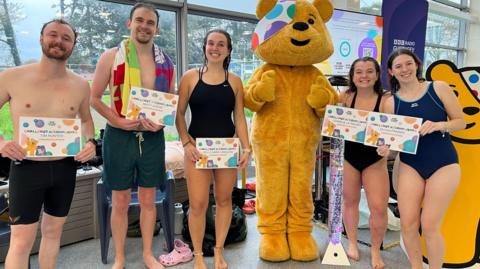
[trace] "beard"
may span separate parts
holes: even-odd
[[[63,45],[58,43],[54,43],[46,44],[42,43],[42,51],[45,56],[50,59],[53,59],[61,61],[65,61],[69,58],[73,51],[73,47],[71,50],[67,50]],[[52,49],[55,48],[64,53],[52,52],[51,53],[51,49]]]
[[[153,35],[152,34],[148,32],[149,33],[143,33],[137,32],[135,36],[136,41],[142,44],[147,44],[153,39]]]

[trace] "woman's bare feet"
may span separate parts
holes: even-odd
[[[112,269],[124,269],[125,264],[125,260],[123,259],[115,259],[113,266],[112,264]]]
[[[386,266],[385,265],[381,257],[380,250],[376,250],[372,249],[371,253],[371,257],[372,269],[382,269]]]
[[[194,258],[194,269],[207,269],[207,265],[206,264],[203,256],[203,252],[195,252],[195,251],[193,252]]]
[[[348,251],[347,252],[347,256],[351,259],[355,261],[359,261],[360,257],[359,256],[359,252],[357,244],[353,244],[349,243]]]
[[[214,269],[227,269],[228,267],[228,266],[223,256],[223,247],[214,247]]]
[[[156,258],[151,255],[144,255],[144,263],[146,268],[151,269],[164,269],[165,267],[156,260]]]

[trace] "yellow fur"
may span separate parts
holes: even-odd
[[[480,67],[469,67],[458,69],[453,63],[446,61],[439,61],[432,64],[427,71],[427,78],[434,80],[442,80],[449,84],[454,91],[458,93],[458,98],[464,111],[477,111],[477,113],[464,113],[467,124],[467,129],[451,133],[452,139],[458,154],[461,170],[461,179],[460,184],[453,199],[450,204],[445,216],[442,227],[442,232],[445,242],[446,249],[444,262],[444,266],[449,268],[453,267],[460,268],[470,267],[476,264],[480,267],[480,259],[479,255],[480,251],[480,196],[478,193],[480,189],[480,182],[478,174],[480,163],[480,114],[477,109],[480,107],[479,99],[474,97],[472,90],[480,90],[480,89],[470,89],[469,85],[462,78],[462,72],[476,68],[477,75]],[[425,247],[424,249],[424,256],[426,256]]]
[[[313,210],[311,183],[315,159],[315,152],[320,139],[320,117],[324,115],[326,105],[336,103],[338,99],[338,95],[323,75],[313,64],[327,59],[333,51],[331,40],[324,23],[332,16],[332,4],[327,0],[316,0],[311,3],[304,0],[296,0],[296,14],[293,21],[265,42],[256,47],[255,53],[267,63],[258,68],[247,83],[244,100],[246,107],[255,112],[252,130],[252,146],[255,153],[257,185],[257,199],[258,229],[261,235],[259,250],[260,258],[271,261],[282,261],[290,259],[305,261],[317,259],[319,254],[318,248],[311,235]],[[257,15],[260,19],[270,11],[277,1],[273,0],[260,0],[257,6]],[[307,24],[309,28],[304,31],[293,30],[292,25],[297,22]],[[296,46],[291,43],[291,38],[303,41],[309,39],[309,43],[304,46]],[[317,18],[314,24],[309,24],[308,20],[313,17]]]

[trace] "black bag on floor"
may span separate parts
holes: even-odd
[[[232,218],[229,230],[225,241],[225,245],[238,242],[245,240],[247,233],[246,217],[241,208],[234,202],[232,206]],[[206,214],[206,221],[205,234],[203,242],[203,246],[202,251],[204,256],[213,256],[213,249],[215,245],[215,232],[214,209],[215,202],[213,196],[210,196],[209,203]],[[187,201],[183,203],[184,216],[183,223],[182,235],[184,240],[191,243],[191,239],[188,226],[188,214],[189,202]],[[239,204],[241,199],[236,199]],[[244,200],[241,202],[244,203]]]

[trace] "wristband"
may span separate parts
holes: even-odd
[[[241,152],[246,153],[251,153],[251,149],[249,148],[245,148],[241,150],[243,151]]]
[[[190,140],[188,141],[181,145],[184,147],[190,143],[192,142]]]

